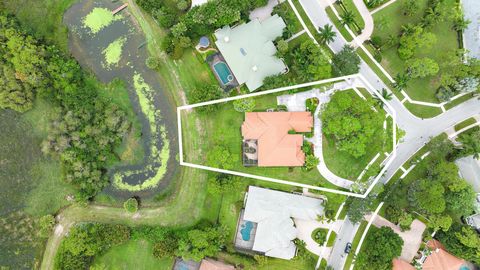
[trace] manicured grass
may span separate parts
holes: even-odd
[[[386,141],[387,136],[384,134],[386,133],[384,129],[379,129],[373,139],[368,145],[366,152],[362,157],[356,158],[344,151],[337,150],[335,139],[333,136],[327,136],[323,135],[323,156],[326,164],[330,171],[341,177],[356,181],[357,178],[365,168],[370,161],[379,153],[389,152],[392,144]],[[352,90],[345,90],[350,92],[352,98],[358,102],[366,102]],[[369,94],[364,96],[371,101],[372,96]],[[385,114],[384,110],[379,110],[378,109],[379,113]],[[378,158],[382,161],[383,155]],[[378,138],[384,138],[383,140],[379,140]]]
[[[328,16],[340,33],[347,42],[351,42],[353,39],[352,35],[350,34],[341,22],[337,17],[330,6],[326,8],[326,12]]]
[[[303,30],[303,28],[300,22],[296,16],[293,10],[287,1],[286,1],[277,6],[276,8],[280,8],[286,11],[287,16],[282,17],[284,20],[287,26],[291,27],[292,31],[293,29],[294,34],[299,32]]]
[[[463,96],[454,100],[449,102],[450,103],[445,104],[445,109],[449,110],[450,109],[472,98],[477,94],[480,92],[478,91],[476,92],[470,93]]]
[[[413,104],[409,102],[405,102],[404,105],[410,112],[418,117],[425,118],[431,118],[436,116],[442,113],[442,111],[440,108],[436,107],[425,106],[421,105]]]
[[[298,0],[293,0],[292,2],[298,11],[300,15],[300,16],[315,39],[321,47],[323,51],[323,53],[328,55],[332,58],[333,54],[329,48],[329,47],[324,44],[323,44],[319,41],[321,40],[320,36],[315,27],[312,23],[305,11]]]
[[[352,0],[343,0],[342,2],[347,10],[353,13],[354,17],[354,18],[360,29],[364,29],[365,25],[364,21],[360,13],[356,7],[355,6]],[[343,14],[343,9],[339,6],[341,5],[334,4],[338,7],[336,8],[340,15]],[[352,29],[356,29],[357,28],[353,25],[350,25],[351,30]]]
[[[327,243],[327,247],[331,247],[333,246],[336,239],[337,234],[336,233],[336,232],[332,230],[329,238],[328,239]]]
[[[408,23],[416,24],[420,22],[427,5],[428,0],[417,0],[419,6],[417,14],[413,16],[404,16],[402,9],[403,1],[397,1],[384,9],[374,14],[374,19],[377,25],[372,36],[378,36],[385,42],[390,34],[399,35],[401,31],[402,26]],[[428,57],[436,61],[440,67],[440,75],[442,71],[442,65],[446,60],[448,55],[458,48],[457,34],[452,28],[453,21],[447,16],[446,20],[438,23],[429,30],[437,36],[437,42],[430,48],[419,48],[415,57]],[[431,77],[412,79],[405,90],[412,99],[422,101],[439,103],[435,95],[437,89],[440,85],[439,75]],[[397,52],[397,46],[388,48],[384,47],[382,50],[383,59],[381,63],[392,76],[404,72],[406,68],[405,61],[399,58]],[[456,0],[446,0],[448,10],[453,10],[456,4]],[[388,20],[386,24],[379,28],[377,22],[384,19]]]
[[[110,249],[107,253],[100,257],[95,259],[93,266],[97,267],[104,266],[102,269],[120,270],[122,269],[127,270],[131,269],[146,270],[171,270],[175,259],[171,258],[158,259],[152,255],[153,251],[153,244],[146,240],[131,240],[125,244]]]
[[[474,118],[470,118],[454,126],[456,132],[457,131],[458,131],[464,128],[473,124],[477,123],[477,120]]]
[[[231,154],[238,157],[239,161],[232,170],[242,172],[296,182],[304,183],[318,186],[318,185],[332,188],[336,188],[322,177],[316,168],[310,171],[306,171],[299,167],[290,169],[286,167],[244,167],[241,160],[242,154],[241,144],[242,140],[240,128],[244,120],[244,114],[236,111],[233,108],[232,102],[221,104],[215,113],[205,114],[198,114],[199,120],[196,130],[184,130],[183,135],[183,142],[188,141],[192,143],[193,148],[188,148],[184,147],[184,157],[186,161],[198,164],[206,164],[206,158],[208,151],[220,143],[228,148]],[[287,94],[281,93],[265,95],[255,98],[256,102],[255,111],[264,111],[269,108],[276,108],[276,95]],[[184,113],[182,121],[192,121],[193,113]]]
[[[56,44],[67,53],[68,47],[68,34],[66,26],[62,23],[63,13],[69,6],[76,2],[76,0],[50,0],[46,1],[26,0],[2,0],[3,3],[7,10],[15,14],[23,26],[24,26],[31,30],[31,33],[38,37],[45,39],[49,43]]]

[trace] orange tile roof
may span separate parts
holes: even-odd
[[[231,265],[226,264],[222,262],[217,261],[210,259],[206,259],[202,260],[199,270],[235,270],[235,267]]]
[[[407,262],[401,259],[396,258],[394,259],[393,260],[393,270],[413,270],[417,269],[415,267],[411,265]]]
[[[289,130],[293,129],[297,132],[310,132],[313,126],[313,118],[310,112],[251,112],[245,114],[245,120],[242,126],[242,135],[244,139],[253,139],[257,140],[258,148],[258,166],[303,166],[305,161],[305,155],[301,149],[303,142],[303,135],[297,134],[288,134]]]
[[[428,256],[423,264],[423,270],[458,270],[461,266],[465,264],[464,260],[456,257],[446,251],[441,243],[436,240],[430,240],[427,244],[428,247],[433,248],[431,255]]]

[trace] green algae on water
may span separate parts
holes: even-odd
[[[154,187],[160,182],[167,171],[167,165],[170,154],[170,143],[167,137],[167,132],[165,126],[157,124],[161,121],[161,114],[160,110],[156,109],[153,103],[153,91],[150,87],[138,73],[133,76],[135,90],[137,94],[142,111],[148,120],[152,138],[151,137],[150,154],[148,161],[148,165],[142,169],[116,173],[113,177],[113,183],[117,188],[130,191],[138,191]],[[154,175],[141,184],[133,185],[127,183],[122,179],[134,175],[150,175]],[[162,142],[161,146],[156,144]]]
[[[108,45],[107,47],[103,52],[105,60],[105,62],[108,66],[117,65],[120,60],[122,53],[123,46],[126,40],[126,38],[124,37],[120,37]]]
[[[85,27],[89,28],[92,33],[95,34],[97,33],[104,28],[108,26],[113,22],[117,20],[119,20],[123,17],[120,15],[113,15],[111,11],[105,8],[95,8],[84,18],[83,22],[84,26]]]

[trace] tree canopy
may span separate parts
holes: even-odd
[[[372,227],[366,238],[362,248],[362,252],[358,256],[354,265],[360,269],[370,269],[387,270],[392,269],[392,260],[401,255],[402,247],[404,242],[401,237],[388,227],[382,227],[378,229]]]
[[[345,45],[340,52],[334,55],[332,59],[333,73],[334,76],[344,76],[354,74],[359,72],[360,58],[356,52],[355,52],[354,48],[348,45]]]
[[[382,115],[372,110],[370,102],[357,100],[355,94],[348,91],[342,91],[334,94],[331,99],[324,109],[321,115],[323,124],[322,130],[326,135],[330,135],[334,137],[336,141],[336,145],[339,150],[347,152],[356,158],[365,155],[367,146],[373,139],[377,140],[382,139],[380,134],[377,131],[382,129],[383,121]]]
[[[298,48],[293,51],[293,68],[303,80],[310,81],[323,79],[331,77],[331,66],[328,61],[328,58],[324,54],[319,46],[312,41],[313,40],[308,39],[301,44]]]

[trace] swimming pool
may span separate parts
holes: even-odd
[[[459,270],[470,270],[470,268],[468,266],[464,265],[462,266],[461,266]]]
[[[243,228],[240,230],[241,236],[242,234],[242,239],[245,241],[249,241],[250,239],[251,230],[253,229],[253,223],[249,221],[246,221],[241,227]]]
[[[233,80],[233,76],[230,71],[230,70],[225,62],[218,62],[213,65],[213,66],[218,76],[221,80],[224,85],[225,85],[232,81]]]

